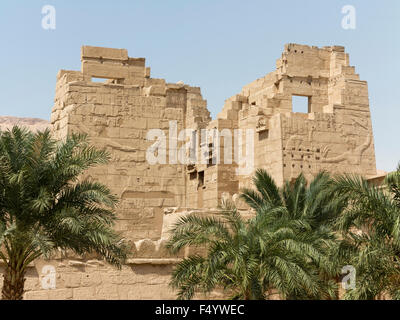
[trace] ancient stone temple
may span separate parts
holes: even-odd
[[[288,43],[276,65],[276,70],[242,88],[241,92],[228,99],[216,119],[212,120],[199,88],[180,83],[169,83],[162,79],[152,79],[144,58],[130,58],[126,50],[84,46],[81,51],[82,71],[60,71],[57,76],[55,103],[51,117],[52,129],[56,138],[63,138],[72,132],[86,133],[96,147],[108,149],[112,161],[107,165],[92,169],[87,173],[91,178],[108,185],[119,198],[117,230],[133,243],[133,256],[120,272],[100,261],[89,257],[72,257],[61,254],[55,260],[38,262],[28,275],[26,298],[96,299],[174,299],[174,294],[168,286],[171,269],[180,257],[171,257],[164,247],[169,224],[182,214],[194,211],[213,212],[224,197],[229,197],[236,201],[241,188],[251,186],[252,173],[258,168],[266,168],[280,185],[302,173],[309,179],[323,169],[332,173],[357,173],[371,179],[379,178],[376,168],[367,82],[360,79],[342,46],[333,46],[320,48]],[[42,267],[51,264],[57,272],[57,287],[51,290],[44,290],[41,285]],[[292,112],[292,100],[298,96],[307,100],[306,109],[299,113]],[[185,147],[184,154],[189,154],[188,161],[179,161],[179,154],[170,151]],[[153,163],[148,159],[149,150],[156,147],[153,157],[166,160]],[[165,137],[165,142],[148,137],[154,130]],[[194,161],[192,155],[202,155],[203,161]],[[243,157],[245,161],[229,161],[230,157],[238,160]]]
[[[211,120],[205,100],[201,96],[200,89],[183,84],[171,84],[162,79],[152,78],[143,58],[129,58],[126,50],[83,46],[81,55],[82,71],[61,71],[58,75],[55,104],[51,120],[57,137],[62,138],[70,132],[86,132],[97,146],[107,148],[112,155],[112,163],[105,168],[98,168],[90,172],[91,177],[108,184],[121,199],[119,230],[126,232],[133,240],[148,238],[156,240],[160,238],[164,213],[169,208],[216,208],[224,194],[235,195],[243,186],[250,186],[252,171],[240,172],[239,163],[212,162],[215,140],[210,140],[210,158],[208,162],[182,163],[169,157],[167,163],[150,164],[146,159],[146,151],[154,142],[146,140],[146,134],[152,129],[164,129],[168,142],[167,146],[171,146],[171,121],[176,121],[176,130],[191,129],[199,132],[203,129],[232,132],[236,129],[246,130],[253,129],[252,150],[248,150],[248,144],[245,138],[239,139],[242,144],[242,152],[252,154],[252,168],[266,168],[279,184],[294,178],[302,171],[308,179],[323,169],[333,173],[353,172],[369,176],[376,175],[374,147],[369,107],[367,82],[359,79],[343,47],[336,46],[320,48],[294,44],[288,44],[279,60],[275,71],[243,87],[241,92],[227,100],[217,119]],[[293,96],[302,96],[308,100],[307,110],[302,113],[292,113],[292,100]],[[229,141],[220,136],[220,159],[224,157],[223,142],[232,144],[232,134]],[[92,82],[92,78],[105,78],[105,83]]]

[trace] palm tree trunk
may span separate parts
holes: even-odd
[[[250,289],[246,289],[244,293],[244,300],[251,300],[251,294]]]
[[[22,300],[23,298],[25,278],[25,270],[17,267],[15,263],[11,263],[11,260],[6,266],[4,273],[4,278],[2,292],[2,300]]]

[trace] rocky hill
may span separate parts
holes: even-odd
[[[8,116],[0,116],[0,130],[3,131],[9,129],[10,129],[15,125],[23,126],[26,127],[32,131],[38,131],[43,130],[50,127],[50,122],[42,119],[34,118],[23,118]]]

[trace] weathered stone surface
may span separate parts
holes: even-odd
[[[373,138],[369,107],[367,82],[359,79],[343,47],[333,46],[320,48],[288,43],[276,65],[276,70],[243,87],[242,91],[228,99],[216,119],[212,120],[199,88],[189,86],[180,81],[174,85],[162,79],[150,78],[150,68],[146,67],[144,58],[130,58],[126,50],[83,46],[81,55],[82,71],[62,71],[58,72],[54,105],[51,117],[51,126],[54,137],[63,138],[71,132],[87,133],[93,144],[110,152],[112,161],[106,166],[91,169],[85,177],[107,184],[120,199],[116,229],[131,243],[132,253],[122,270],[117,270],[95,256],[77,257],[69,253],[60,253],[51,261],[38,260],[27,272],[25,299],[175,299],[175,294],[168,285],[172,269],[185,255],[204,252],[204,248],[191,248],[174,256],[164,247],[171,227],[181,217],[190,213],[215,214],[217,206],[222,199],[232,199],[247,218],[252,214],[238,196],[241,187],[251,187],[251,178],[256,168],[266,168],[279,185],[302,172],[308,180],[322,169],[332,173],[359,173],[378,183],[384,174],[376,170]],[[254,166],[250,172],[243,173],[243,164],[211,163],[218,150],[223,157],[224,146],[232,144],[232,136],[206,142],[221,148],[205,153],[208,162],[182,164],[169,153],[169,144],[174,142],[179,149],[194,132],[200,137],[201,129],[215,129],[226,132],[254,130],[254,146],[248,151],[245,137],[236,147],[241,147],[236,156],[249,152],[254,155]],[[168,145],[159,148],[158,152],[166,152],[168,164],[150,164],[146,159],[146,151],[155,142],[145,140],[150,129],[160,129],[168,139]],[[43,279],[42,267],[52,265],[56,271],[56,290],[43,290],[41,283]],[[292,113],[292,96],[308,96],[308,110],[304,113]],[[180,139],[169,135],[170,121],[176,121],[177,131],[191,129]],[[92,82],[92,77],[106,78],[103,83]],[[222,297],[217,292],[211,297]]]
[[[174,294],[168,285],[170,280],[170,274],[172,271],[172,267],[177,261],[170,260],[165,263],[158,264],[147,262],[136,264],[130,264],[119,270],[113,267],[107,265],[103,266],[90,266],[87,262],[83,268],[78,268],[69,266],[68,261],[63,261],[65,267],[56,267],[56,289],[43,289],[41,282],[43,276],[41,266],[46,264],[57,266],[58,260],[52,260],[48,261],[38,260],[33,267],[29,268],[26,278],[25,294],[24,299],[53,299],[57,300],[78,299],[139,299],[143,298],[152,299],[175,299]],[[4,268],[0,265],[0,274]],[[2,286],[2,278],[0,284]]]

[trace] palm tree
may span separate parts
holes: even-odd
[[[48,258],[55,249],[70,250],[80,255],[90,252],[94,252],[105,258],[110,263],[119,267],[126,257],[127,250],[121,239],[111,228],[115,219],[113,211],[117,201],[108,188],[99,183],[84,179],[78,179],[84,171],[95,165],[107,163],[108,153],[90,146],[85,135],[72,135],[64,141],[59,143],[52,139],[48,130],[34,134],[25,129],[14,127],[11,131],[1,132],[0,138],[0,257],[5,263],[4,279],[2,291],[2,299],[22,299],[24,290],[25,274],[28,264],[42,256]]]
[[[393,197],[396,203],[397,201],[397,206],[400,207],[400,163],[399,163],[396,171],[389,173],[386,178],[385,183],[388,187],[393,196]]]
[[[172,235],[167,244],[168,248],[175,253],[187,246],[207,247],[207,255],[204,257],[198,254],[190,256],[179,263],[173,272],[171,284],[173,288],[178,289],[178,299],[191,299],[198,291],[207,294],[218,288],[224,288],[233,299],[264,299],[264,292],[260,278],[261,265],[256,230],[253,230],[252,225],[244,221],[231,202],[223,202],[219,216],[206,217],[193,214],[181,218],[172,229]]]
[[[340,210],[340,205],[327,190],[330,185],[327,174],[320,174],[307,188],[304,176],[299,176],[293,184],[288,183],[280,190],[271,177],[263,170],[258,170],[253,180],[257,190],[244,189],[242,197],[256,212],[255,217],[246,221],[240,215],[231,203],[223,203],[220,215],[205,217],[197,215],[190,215],[183,217],[174,225],[168,246],[174,254],[186,246],[202,246],[206,248],[206,255],[191,255],[178,264],[173,273],[171,284],[178,292],[178,299],[191,299],[198,291],[207,294],[220,287],[230,293],[233,299],[265,299],[269,297],[269,293],[277,290],[281,297],[290,299],[309,298],[326,298],[335,296],[333,283],[330,279],[337,274],[337,267],[329,258],[334,254],[335,238],[330,225]]]
[[[281,296],[288,299],[330,299],[337,298],[337,279],[343,259],[341,255],[340,244],[335,233],[334,224],[343,209],[345,204],[342,198],[336,197],[332,187],[332,180],[326,172],[319,173],[308,185],[306,180],[302,174],[292,181],[286,181],[280,189],[266,170],[258,169],[253,180],[256,190],[245,188],[242,193],[242,198],[257,214],[256,218],[261,220],[260,227],[271,236],[271,244],[278,248],[277,252],[270,251],[264,269],[268,271],[264,279],[265,287],[270,290],[277,289]],[[276,259],[287,264],[277,265]],[[288,272],[290,266],[293,270]],[[291,259],[296,262],[293,265]]]
[[[346,199],[348,205],[346,209],[337,221],[337,225],[342,234],[343,240],[349,249],[348,264],[354,266],[356,273],[356,281],[354,289],[346,291],[345,298],[350,299],[376,299],[388,294],[394,299],[400,299],[400,175],[400,165],[396,172],[388,175],[383,187],[370,184],[364,179],[357,176],[347,175],[336,178],[336,188]]]

